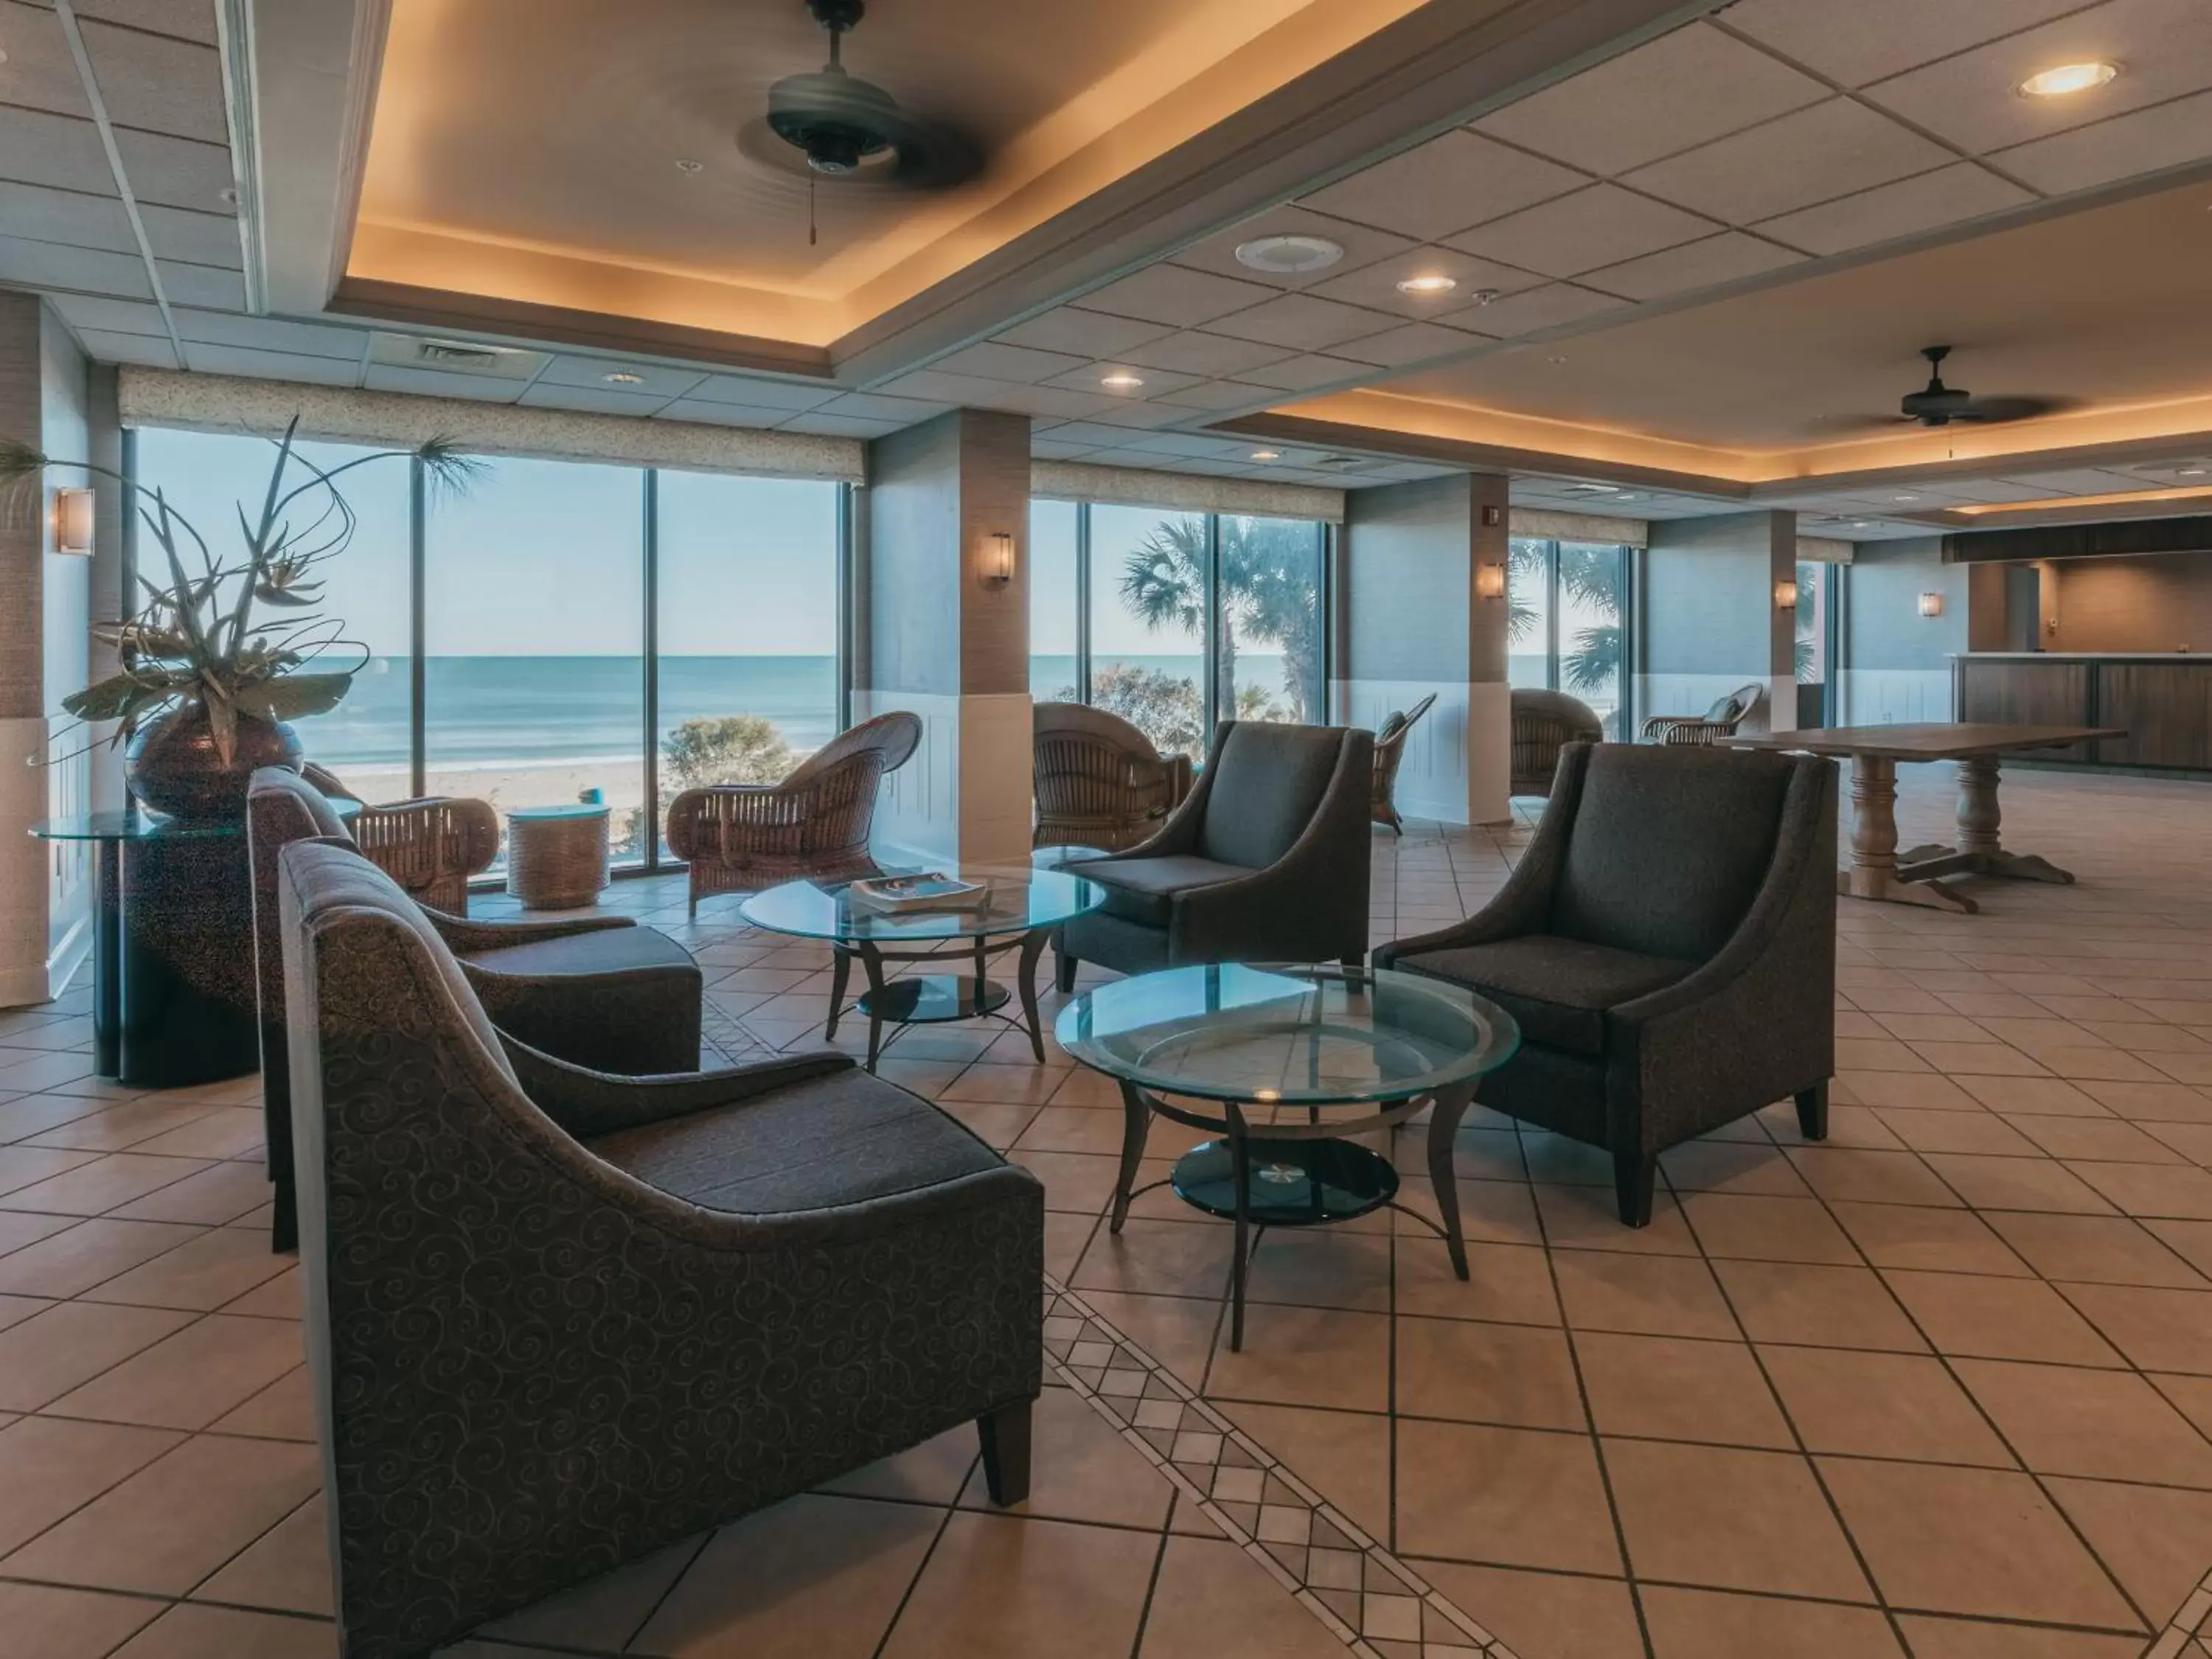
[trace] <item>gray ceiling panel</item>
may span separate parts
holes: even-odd
[[[102,195],[115,194],[113,176],[94,126],[89,121],[0,105],[0,178]]]
[[[137,256],[0,236],[0,281],[47,289],[65,289],[149,300],[153,292],[143,262]]]
[[[228,143],[219,52],[213,47],[87,19],[79,27],[109,120],[118,126],[169,134],[221,145]]]
[[[199,264],[240,269],[244,262],[237,219],[227,214],[195,212],[141,202],[140,213],[153,253],[159,258],[179,260]]]
[[[228,206],[222,197],[234,184],[228,147],[134,130],[118,129],[115,135],[125,175],[137,200],[202,211],[224,211]]]

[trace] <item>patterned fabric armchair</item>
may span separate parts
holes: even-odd
[[[1138,726],[1107,711],[1077,703],[1047,702],[1034,706],[1034,787],[1038,811],[1032,846],[1082,845],[1116,852],[1147,837],[1190,790],[1194,773],[1188,756],[1162,757]]]
[[[664,934],[618,916],[596,916],[551,921],[473,921],[425,910],[429,924],[461,960],[464,972],[495,1025],[536,1047],[602,1072],[637,1074],[689,1072],[697,1067],[701,1051],[702,975],[687,951]],[[270,1176],[276,1188],[271,1243],[279,1251],[293,1249],[296,1233],[289,1143],[291,1120],[283,962],[276,902],[278,859],[285,845],[316,838],[350,845],[347,827],[302,775],[278,768],[258,769],[248,784],[247,828],[253,895],[254,942]]]
[[[1565,693],[1540,689],[1516,689],[1510,693],[1510,749],[1509,791],[1513,797],[1549,797],[1561,751],[1569,743],[1601,741],[1603,727],[1595,712],[1581,701]]]
[[[878,784],[914,755],[923,732],[919,718],[898,710],[854,726],[817,750],[781,782],[774,785],[714,785],[679,793],[667,811],[666,838],[672,853],[690,865],[689,908],[693,916],[702,898],[728,892],[752,892],[796,878],[844,879],[876,873],[868,848]]]
[[[1702,716],[1655,716],[1644,722],[1643,738],[1668,744],[1711,746],[1722,738],[1735,736],[1741,722],[1755,709],[1765,693],[1765,687],[1755,682],[1741,687],[1712,704]]]
[[[1394,804],[1395,782],[1402,761],[1406,741],[1410,730],[1436,702],[1435,693],[1420,699],[1410,710],[1391,712],[1376,733],[1370,815],[1371,822],[1386,825],[1402,836],[1402,820]]]
[[[295,1091],[309,1372],[322,1453],[341,1651],[349,1659],[416,1659],[493,1618],[962,1425],[978,1423],[990,1496],[1003,1505],[1027,1495],[1030,1409],[1042,1382],[1043,1188],[942,1112],[831,1052],[688,1076],[624,1079],[571,1067],[495,1032],[459,965],[417,906],[351,849],[305,842],[281,855],[279,895]]]
[[[420,902],[448,915],[466,916],[470,878],[490,866],[498,856],[501,832],[497,814],[487,802],[467,798],[428,797],[382,805],[363,803],[350,828],[358,848]],[[360,801],[358,797],[329,770],[309,762],[301,769],[303,777],[326,798]]]
[[[1650,1221],[1656,1157],[1667,1148],[1794,1095],[1802,1134],[1826,1138],[1828,1083],[1834,1070],[1837,788],[1833,763],[1811,756],[1576,743],[1563,752],[1553,794],[1533,840],[1498,897],[1467,922],[1378,948],[1376,964],[1450,981],[1497,1002],[1520,1024],[1522,1048],[1482,1084],[1481,1104],[1613,1153],[1620,1220],[1638,1228]]]

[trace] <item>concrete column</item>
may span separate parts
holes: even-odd
[[[40,843],[27,831],[40,818],[88,810],[92,769],[87,756],[46,766],[23,763],[81,745],[84,737],[49,745],[70,721],[52,718],[61,698],[87,684],[90,562],[54,551],[52,508],[56,488],[82,486],[83,474],[58,470],[40,482],[33,510],[0,514],[0,1006],[36,1003],[57,995],[88,953],[90,937],[90,859],[82,845]],[[61,459],[87,459],[90,441],[88,364],[58,319],[34,295],[0,292],[0,433]]]
[[[1464,474],[1355,491],[1348,495],[1340,568],[1340,666],[1334,707],[1348,723],[1369,726],[1434,693],[1437,702],[1409,736],[1395,797],[1402,814],[1455,823],[1496,823],[1510,818],[1510,728],[1507,670],[1507,605],[1503,586],[1508,551],[1507,477]],[[1486,569],[1495,569],[1496,597],[1482,594]]]
[[[1023,416],[963,409],[871,443],[860,547],[864,622],[856,653],[855,718],[906,708],[923,720],[923,744],[914,759],[888,780],[878,817],[877,839],[886,853],[972,863],[1027,860],[1031,828],[1031,701],[1029,690],[1029,524],[1030,419]],[[1012,571],[1002,580],[994,568],[1001,536],[1009,538]]]
[[[1797,724],[1795,662],[1796,612],[1777,604],[1778,585],[1796,581],[1796,514],[1785,510],[1652,522],[1645,559],[1644,630],[1638,704],[1643,715],[1699,714],[1721,697],[1747,684],[1758,683],[1766,692],[1744,731],[1794,731]]]

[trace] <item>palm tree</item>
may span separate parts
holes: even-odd
[[[1236,666],[1239,623],[1251,639],[1280,647],[1291,720],[1307,718],[1307,694],[1318,667],[1321,624],[1315,533],[1310,526],[1284,520],[1224,516],[1219,520],[1221,612],[1214,653],[1215,707],[1244,713],[1253,708],[1250,687],[1237,690]],[[1119,588],[1125,607],[1154,632],[1167,628],[1203,636],[1206,623],[1206,529],[1202,518],[1164,519],[1126,562]]]

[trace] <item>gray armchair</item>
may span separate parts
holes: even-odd
[[[322,1455],[341,1650],[350,1659],[416,1659],[489,1620],[972,1420],[979,1425],[991,1498],[1010,1504],[1027,1492],[1030,1407],[1041,1386],[1043,1190],[946,1115],[828,1052],[684,1078],[623,1079],[579,1070],[500,1036],[426,916],[386,876],[350,848],[301,842],[280,856],[279,896],[295,1098],[309,1373]]]
[[[599,1072],[640,1074],[690,1072],[700,1063],[703,979],[690,953],[665,934],[623,917],[599,916],[553,921],[471,921],[425,908],[431,925],[462,962],[462,970],[496,1027],[526,1042]],[[280,1251],[293,1249],[296,1234],[289,1142],[291,1125],[282,951],[276,911],[277,860],[283,847],[295,841],[319,837],[352,845],[348,830],[315,787],[288,769],[258,769],[248,784],[247,828],[253,892],[254,937],[268,1162],[276,1192],[271,1246]]]
[[[1532,842],[1503,890],[1482,912],[1460,925],[1378,948],[1376,964],[1450,981],[1498,1003],[1521,1024],[1522,1048],[1483,1084],[1482,1104],[1613,1153],[1620,1218],[1630,1227],[1649,1223],[1656,1157],[1664,1149],[1794,1095],[1802,1133],[1823,1139],[1834,1054],[1837,790],[1833,764],[1816,757],[1720,750],[1573,744],[1563,752],[1554,790]]]
[[[1210,761],[1193,790],[1154,836],[1121,854],[1083,863],[1082,876],[1108,889],[1105,907],[1067,923],[1058,941],[1058,984],[1072,990],[1078,962],[1086,960],[1124,972],[1219,962],[1363,960],[1365,953],[1370,879],[1369,812],[1373,781],[1373,734],[1358,729],[1232,721],[1218,726]]]

